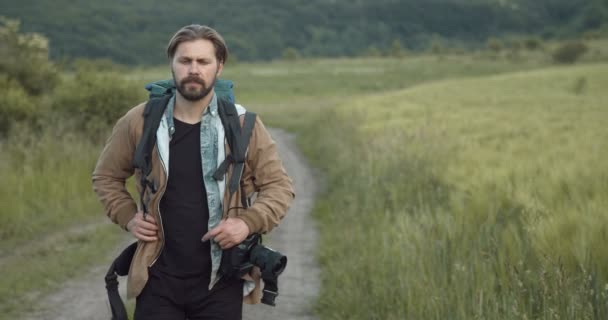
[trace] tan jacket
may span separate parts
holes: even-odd
[[[286,213],[294,195],[291,179],[287,175],[277,152],[276,145],[258,117],[250,140],[247,159],[241,181],[241,187],[233,197],[230,204],[226,205],[229,200],[229,191],[224,194],[223,216],[240,217],[247,225],[251,233],[267,233],[277,226]],[[125,181],[135,173],[135,181],[140,182],[140,171],[134,169],[132,164],[134,152],[143,131],[143,113],[146,103],[142,103],[131,110],[117,122],[99,158],[92,176],[93,188],[104,206],[107,216],[115,223],[126,229],[126,225],[134,216],[138,210],[138,205],[126,189]],[[148,180],[154,182],[158,190],[153,194],[148,187],[144,197],[149,213],[159,222],[158,241],[152,242],[139,241],[129,272],[127,290],[129,298],[136,297],[143,289],[148,279],[148,269],[156,260],[160,254],[164,243],[161,218],[158,211],[160,201],[167,184],[167,178],[159,158],[158,150],[155,145],[152,155],[152,170]],[[248,296],[244,297],[245,303],[259,303],[261,296],[259,270],[254,269],[249,279],[255,281],[256,287]],[[228,208],[241,207],[240,200],[242,190],[249,196],[257,192],[256,199],[252,206],[246,209],[232,209],[228,215]],[[230,181],[232,165],[230,167],[225,181]],[[138,193],[142,187],[136,182]],[[226,142],[225,147],[229,155],[229,148]]]

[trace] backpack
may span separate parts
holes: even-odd
[[[241,125],[238,113],[234,104],[233,83],[228,80],[217,80],[214,89],[218,99],[218,110],[225,132],[225,136],[231,152],[219,166],[213,176],[216,180],[221,181],[227,172],[229,166],[233,165],[231,181],[227,181],[230,200],[239,187],[250,138],[255,125],[256,113],[246,111],[243,126]],[[144,87],[149,91],[149,100],[146,105],[143,113],[144,121],[142,135],[134,153],[133,166],[141,170],[141,185],[140,202],[144,217],[148,212],[143,196],[148,187],[152,193],[157,192],[155,184],[147,179],[151,171],[151,160],[153,147],[156,143],[156,134],[167,105],[175,90],[175,86],[173,80],[164,80],[148,84]],[[112,263],[105,277],[106,287],[113,320],[127,320],[128,318],[123,302],[118,292],[118,283],[117,276],[124,276],[128,274],[131,262],[138,242],[134,242],[125,249]],[[245,208],[249,206],[249,202],[245,194],[241,193],[241,203]]]

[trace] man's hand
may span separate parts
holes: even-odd
[[[147,242],[156,241],[158,240],[157,233],[158,227],[154,218],[150,215],[146,216],[145,220],[141,211],[138,211],[134,217],[134,218],[129,221],[127,225],[127,229],[138,239]]]
[[[209,231],[203,236],[202,241],[206,241],[212,238],[215,242],[219,244],[222,249],[228,249],[240,243],[246,239],[249,234],[249,228],[246,223],[242,220],[237,218],[228,218],[221,221],[219,225]]]

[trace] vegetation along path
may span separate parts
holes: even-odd
[[[244,320],[263,319],[267,320],[280,319],[316,319],[312,314],[312,305],[319,289],[319,271],[315,259],[315,253],[317,234],[310,216],[317,187],[313,172],[295,146],[294,137],[282,130],[271,129],[271,134],[276,141],[285,166],[295,185],[297,195],[287,216],[280,226],[272,232],[265,244],[287,255],[289,264],[279,279],[280,294],[276,300],[277,307],[262,305],[244,306]],[[111,317],[103,279],[112,258],[108,257],[107,264],[93,267],[80,277],[67,282],[63,288],[42,299],[34,312],[24,317],[24,319],[51,319],[55,320],[68,319],[106,320]],[[132,239],[127,237],[114,254],[118,254]],[[126,278],[121,278],[121,294],[124,300]]]

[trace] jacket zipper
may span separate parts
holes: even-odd
[[[163,189],[159,199],[157,203],[157,210],[160,222],[161,231],[162,235],[162,239],[161,247],[158,254],[149,266],[150,267],[152,267],[156,262],[159,258],[164,248],[165,237],[163,224],[162,221],[162,217],[160,209],[160,204],[162,197],[163,197],[166,190],[166,185],[164,189]],[[166,172],[167,174],[165,175],[167,175],[166,180],[168,181],[168,171],[162,158],[159,152],[159,159],[165,173]],[[157,144],[157,146],[156,145],[158,151],[159,149]]]

